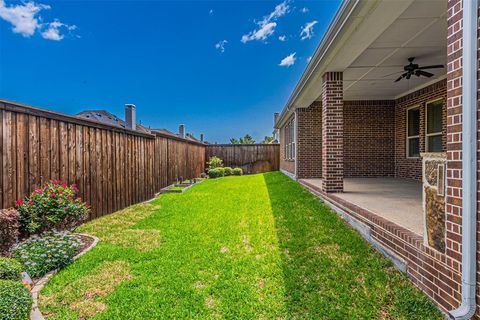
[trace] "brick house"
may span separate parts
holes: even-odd
[[[446,313],[456,319],[480,318],[480,310],[476,302],[480,285],[477,279],[477,264],[478,184],[477,158],[480,133],[478,98],[478,5],[476,0],[400,1],[364,1],[344,0],[310,62],[282,112],[274,118],[280,142],[281,171],[299,182],[326,202],[397,266]]]

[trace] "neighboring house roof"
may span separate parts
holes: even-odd
[[[155,129],[151,129],[151,132],[155,133],[155,132],[174,137],[178,137],[178,135],[164,128],[153,128]]]
[[[87,119],[99,122],[103,124],[114,126],[122,128],[126,128],[126,124],[125,121],[119,118],[113,114],[105,110],[86,110],[77,114],[76,117]],[[145,133],[150,133],[150,129],[147,128],[137,123],[136,130],[137,131]]]
[[[174,137],[179,137],[179,135],[178,133],[174,133],[164,128],[153,128],[155,129],[150,129],[152,133],[153,133],[157,132],[162,134],[167,135]],[[189,133],[187,133],[186,136],[186,140],[202,143],[200,140],[193,136],[193,134]]]

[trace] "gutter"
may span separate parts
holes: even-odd
[[[450,319],[460,320],[469,319],[475,314],[476,308],[476,236],[477,212],[477,118],[477,43],[478,39],[477,30],[478,0],[463,0],[463,49],[462,53],[463,63],[462,67],[463,83],[462,89],[463,113],[462,135],[463,139],[462,148],[462,166],[463,170],[462,177],[463,196],[462,203],[462,302],[458,308],[449,312]]]

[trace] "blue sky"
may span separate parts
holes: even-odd
[[[180,123],[186,123],[187,131],[195,134],[204,133],[210,142],[228,142],[230,137],[238,137],[250,132],[257,141],[272,133],[273,113],[281,110],[301,75],[341,1],[238,1],[197,1],[193,2],[133,1],[52,1],[19,2],[0,0],[0,98],[6,99],[71,114],[87,109],[105,109],[123,118],[124,103],[134,103],[137,107],[137,119],[147,126],[166,128],[176,132]]]

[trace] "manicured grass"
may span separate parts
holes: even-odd
[[[180,194],[164,194],[148,204],[137,205],[86,224],[79,230],[100,237],[101,241],[96,248],[54,277],[42,292],[41,309],[54,319],[74,319],[79,317],[101,319],[160,319],[165,318],[190,319],[194,318],[265,319],[441,319],[441,315],[431,302],[385,259],[316,198],[280,172],[208,180]]]

